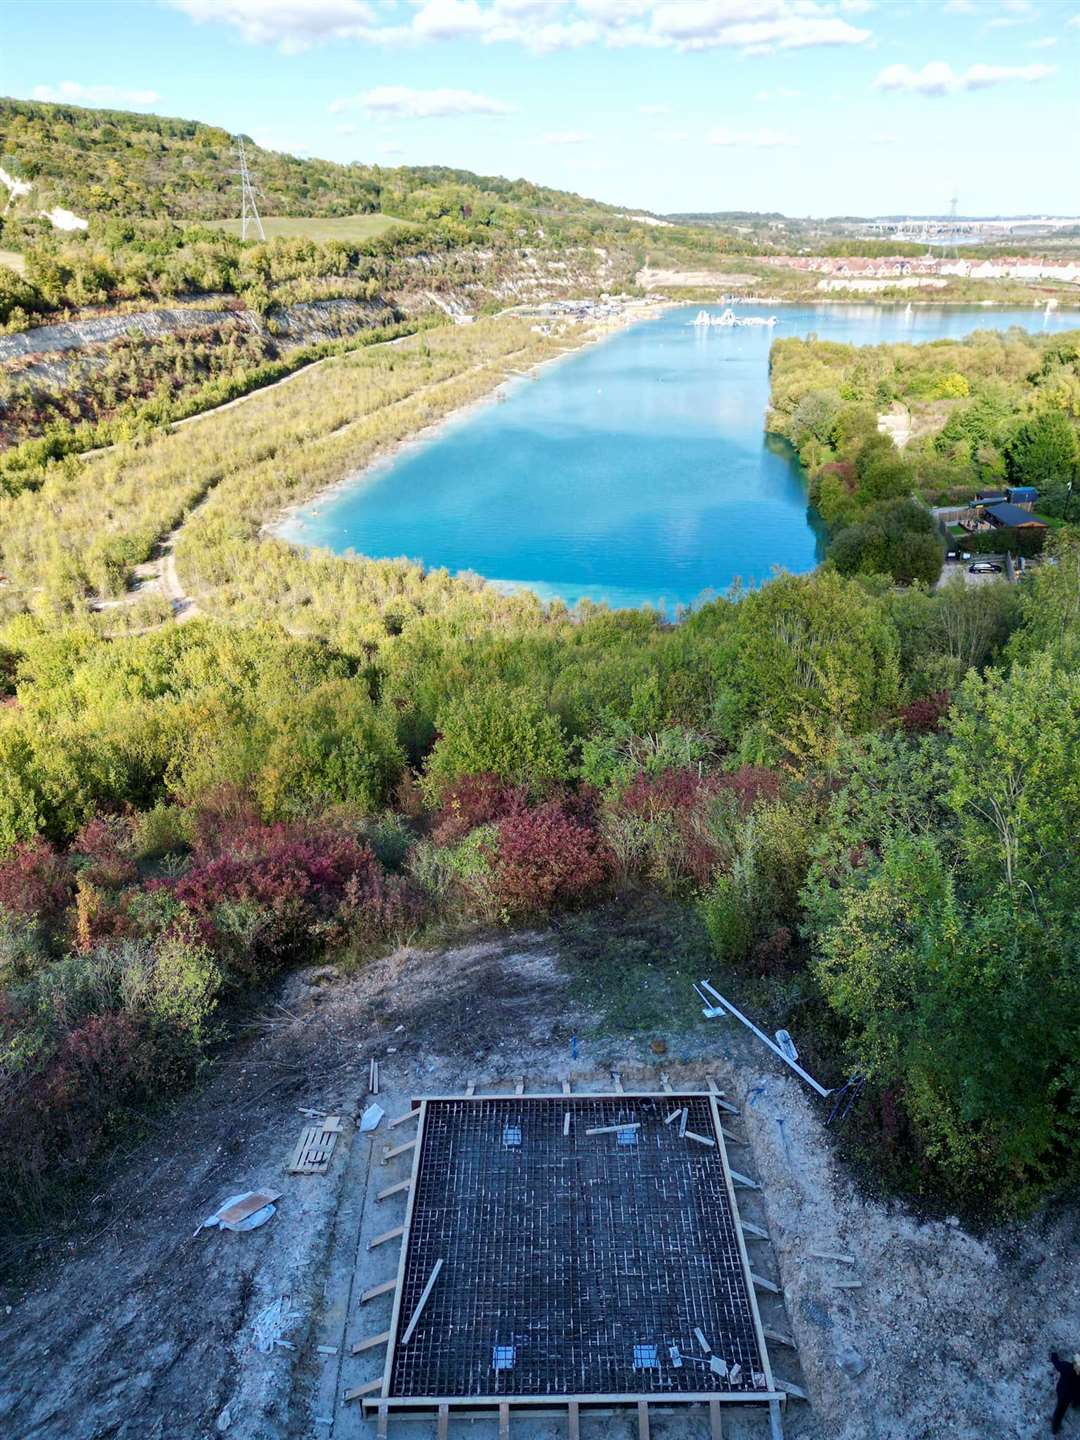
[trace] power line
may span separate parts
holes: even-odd
[[[237,142],[241,184],[241,240],[247,241],[249,224],[261,240],[265,241],[266,237],[257,204],[248,166],[243,136],[236,136]]]

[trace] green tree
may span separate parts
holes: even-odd
[[[445,707],[437,720],[440,736],[429,759],[424,780],[426,792],[435,800],[458,776],[488,772],[541,793],[554,783],[571,778],[572,769],[569,745],[559,721],[529,687],[496,683],[471,687]]]
[[[1044,489],[1059,487],[1077,478],[1080,453],[1075,427],[1061,410],[1045,409],[1036,412],[1017,427],[1006,446],[1006,458],[1010,483]]]

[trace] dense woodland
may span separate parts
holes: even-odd
[[[981,332],[965,340],[860,347],[810,339],[779,340],[772,349],[770,430],[791,441],[810,476],[810,497],[832,532],[830,561],[844,573],[886,573],[903,582],[937,580],[944,548],[925,506],[963,504],[976,495],[1010,486],[1032,486],[1039,491],[1038,513],[1051,527],[1080,522],[1080,497],[1073,494],[1080,471],[1080,332],[1041,336],[1013,329]],[[1041,547],[1042,538],[1011,532],[968,537],[968,547],[988,546],[1029,554]],[[911,438],[901,451],[878,427],[878,415],[893,411],[910,428]]]

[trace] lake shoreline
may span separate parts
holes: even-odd
[[[585,322],[578,333],[557,337],[569,342],[557,353],[530,364],[524,370],[507,372],[486,393],[454,408],[410,434],[383,447],[362,466],[301,500],[294,501],[280,510],[261,527],[260,534],[297,547],[313,549],[329,548],[303,536],[301,515],[347,491],[361,488],[385,467],[409,450],[427,445],[448,427],[497,402],[502,393],[538,376],[545,370],[610,339],[633,326],[658,317],[672,308],[682,308],[682,303],[661,298],[654,301],[637,299],[623,304],[617,313]]]

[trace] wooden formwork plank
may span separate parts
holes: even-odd
[[[388,1396],[396,1347],[395,1340],[399,1327],[409,1231],[412,1220],[417,1190],[416,1183],[419,1173],[427,1110],[427,1102],[423,1098],[419,1102],[420,1111],[410,1179],[408,1183],[408,1196],[403,1224],[404,1233],[399,1255],[398,1284],[393,1303],[390,1324],[390,1339],[387,1346],[382,1383],[382,1395]]]
[[[368,1242],[367,1249],[371,1250],[383,1244],[403,1236],[404,1232],[404,1225],[399,1225],[375,1237]]]
[[[392,1128],[419,1117],[420,1112],[418,1108],[412,1109],[388,1121],[388,1128]]]
[[[437,1440],[447,1440],[448,1432],[449,1406],[444,1403],[439,1405],[438,1409],[437,1432]]]
[[[387,1148],[384,1152],[383,1158],[381,1163],[384,1165],[388,1164],[391,1160],[407,1153],[414,1149],[418,1141],[414,1138],[397,1146]]]
[[[770,1440],[784,1440],[781,1413],[780,1402],[776,1400],[769,1401]]]
[[[509,1404],[505,1401],[500,1403],[499,1408],[499,1432],[500,1440],[509,1440]]]
[[[343,1399],[347,1402],[373,1394],[382,1387],[382,1377],[368,1383],[346,1390]]]
[[[369,1288],[362,1293],[360,1297],[360,1304],[365,1303],[384,1294],[393,1292],[397,1286],[397,1280],[395,1278]]]
[[[410,1178],[396,1183],[376,1193],[376,1201],[382,1201],[391,1197],[397,1194],[406,1192],[410,1190],[412,1182]]]
[[[711,1440],[723,1440],[723,1431],[720,1401],[713,1399],[709,1401],[710,1422]]]
[[[351,1353],[355,1355],[387,1343],[390,1337],[390,1332],[386,1331],[365,1338],[355,1343],[352,1347]]]
[[[381,1405],[378,1411],[377,1434],[377,1440],[386,1440],[388,1428],[389,1411],[387,1405]]]
[[[570,1401],[568,1408],[568,1422],[569,1440],[580,1440],[580,1409],[578,1401]]]
[[[650,1426],[648,1402],[644,1400],[639,1400],[637,1408],[638,1412],[638,1440],[650,1440]]]

